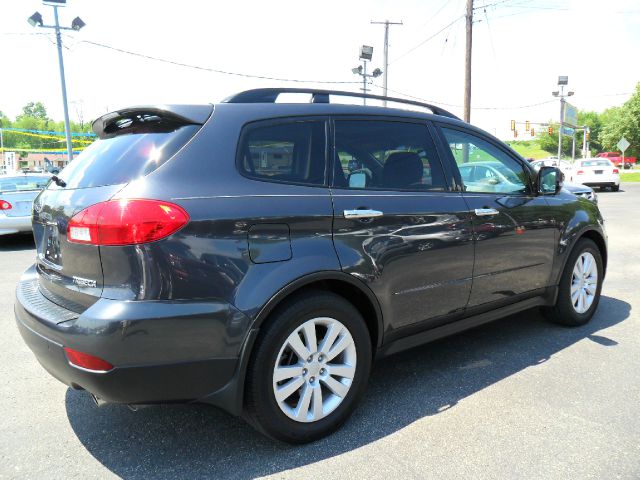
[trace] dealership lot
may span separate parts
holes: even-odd
[[[0,478],[106,478],[251,478],[271,475],[275,478],[383,478],[391,476],[410,478],[637,478],[640,474],[640,316],[636,307],[640,306],[640,247],[636,240],[640,227],[636,206],[640,203],[640,184],[623,184],[619,193],[598,193],[609,236],[609,264],[599,311],[588,326],[570,330],[546,323],[535,310],[484,327],[403,353],[376,367],[364,402],[344,428],[327,439],[300,448],[270,442],[241,421],[208,406],[158,406],[133,412],[124,406],[95,407],[87,394],[71,390],[49,376],[39,365],[20,337],[13,319],[13,290],[21,272],[33,261],[34,249],[29,237],[0,238],[0,339]]]

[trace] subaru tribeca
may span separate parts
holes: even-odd
[[[132,107],[102,116],[92,126],[99,138],[52,180],[34,202],[33,226],[38,256],[17,285],[15,312],[20,333],[46,371],[73,388],[89,392],[96,401],[134,405],[168,402],[206,402],[243,417],[267,436],[291,443],[311,442],[339,428],[363,396],[373,360],[533,307],[541,307],[554,322],[573,327],[588,322],[597,308],[607,260],[606,237],[598,206],[563,189],[561,172],[550,166],[536,171],[504,143],[435,106],[397,99],[386,99],[427,109],[431,112],[329,103],[330,97],[365,95],[305,89],[261,89],[239,93],[216,105]],[[280,93],[310,94],[312,102],[292,104],[275,102]]]

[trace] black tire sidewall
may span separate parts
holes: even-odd
[[[327,292],[311,292],[290,300],[284,307],[277,310],[269,319],[261,334],[249,367],[247,383],[247,410],[253,424],[270,437],[290,443],[304,443],[324,437],[339,427],[347,419],[364,392],[370,372],[372,359],[371,342],[368,330],[358,310],[341,296]],[[356,371],[347,396],[335,410],[321,420],[310,423],[297,422],[288,417],[280,408],[275,398],[272,382],[273,370],[280,349],[292,331],[308,320],[317,317],[329,317],[340,321],[349,331],[355,343],[357,355]]]

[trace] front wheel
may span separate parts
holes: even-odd
[[[342,297],[329,292],[315,291],[293,297],[269,318],[258,339],[247,373],[246,410],[250,422],[261,432],[273,438],[290,443],[304,443],[319,439],[335,430],[346,420],[365,390],[371,366],[372,357],[370,336],[364,321],[356,308]]]
[[[591,239],[582,238],[575,246],[568,259],[560,281],[557,300],[555,305],[544,310],[549,319],[557,323],[567,326],[578,326],[586,324],[594,314],[599,302],[604,272],[603,267],[602,256],[597,246]]]

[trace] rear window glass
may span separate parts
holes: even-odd
[[[18,177],[0,178],[0,192],[4,193],[26,191],[39,190],[44,189],[50,178],[49,176],[44,176],[40,177],[36,176],[26,176],[24,177]]]
[[[587,161],[582,161],[582,165],[583,167],[604,166],[610,166],[612,165],[609,160],[591,160]]]
[[[150,173],[156,169],[174,155],[199,129],[201,125],[184,125],[169,131],[150,133],[141,133],[123,134],[110,138],[97,140],[87,148],[68,165],[58,176],[67,183],[67,188],[83,188],[126,183]]]
[[[315,185],[323,185],[325,180],[325,126],[323,121],[289,121],[275,124],[257,124],[246,127],[239,150],[239,166],[246,176],[269,181]]]

